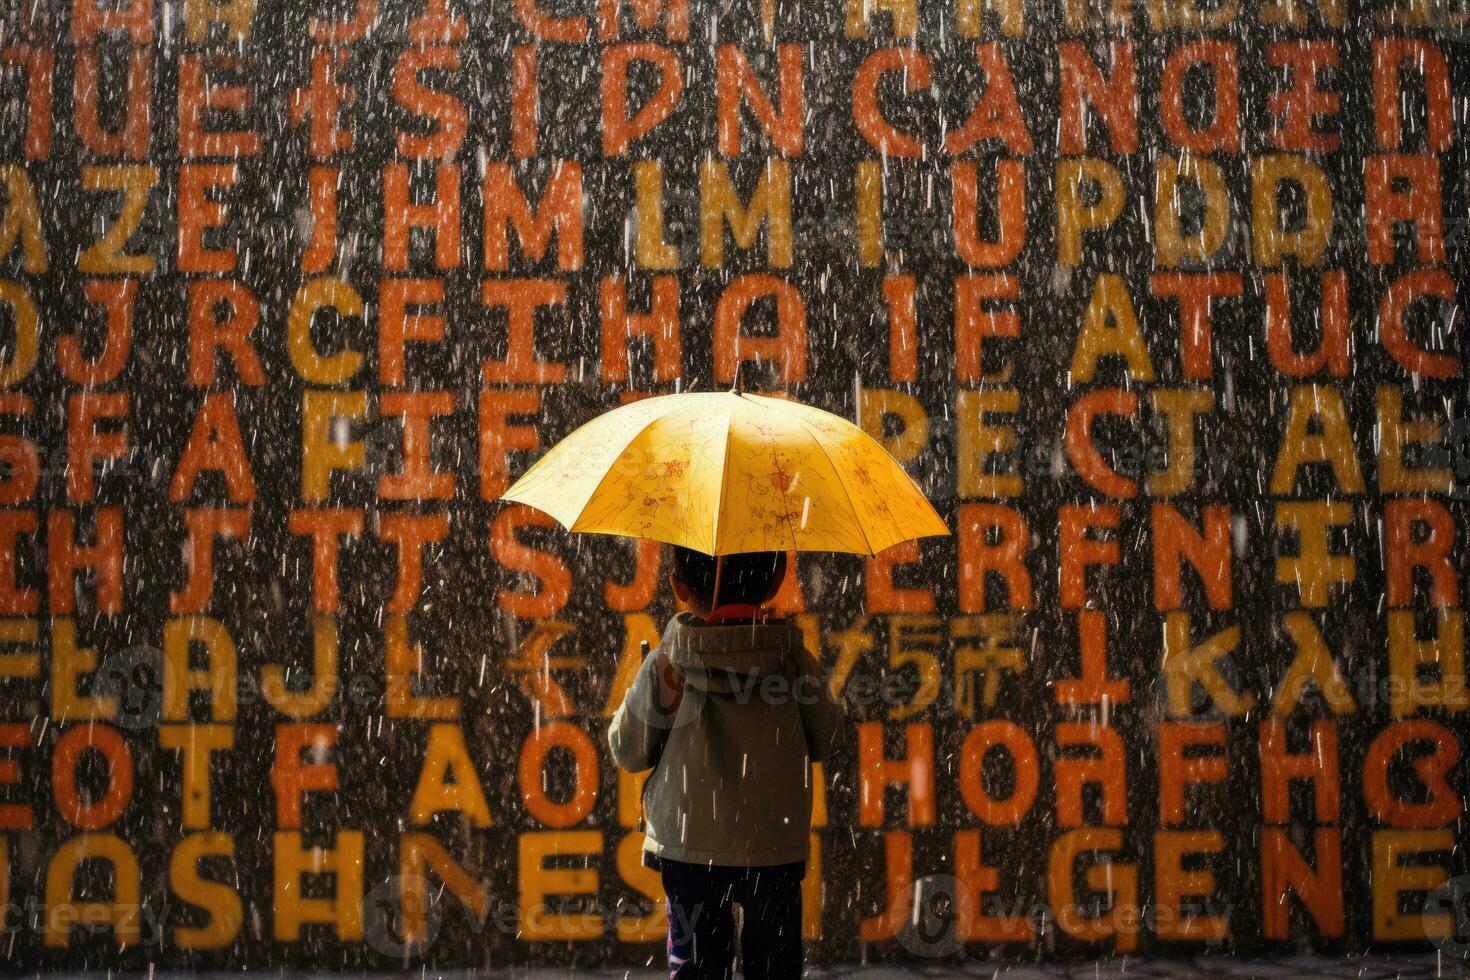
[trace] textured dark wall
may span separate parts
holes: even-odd
[[[747,381],[861,420],[901,456],[957,532],[888,562],[805,555],[784,601],[849,697],[850,739],[828,767],[808,928],[816,957],[1054,956],[1433,941],[1452,952],[1464,852],[1464,423],[1465,37],[1452,4],[1155,0],[1143,4],[892,3],[690,4],[686,22],[639,3],[509,0],[448,12],[441,6],[136,1],[125,7],[0,1],[0,384],[0,628],[7,962],[56,968],[131,963],[338,967],[658,959],[657,879],[637,864],[636,792],[605,755],[605,715],[671,606],[653,548],[569,536],[493,499],[538,450],[626,396],[726,386],[743,358]],[[770,213],[753,241],[720,228],[724,176],[743,205],[762,187]],[[309,847],[329,848],[336,875],[299,877]],[[209,667],[215,696],[188,695],[188,671]],[[625,117],[653,128],[620,142]]]

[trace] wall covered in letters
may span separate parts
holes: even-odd
[[[671,608],[658,546],[569,537],[542,515],[495,499],[538,453],[597,412],[650,393],[747,386],[790,394],[860,422],[909,467],[955,532],[871,559],[807,555],[780,596],[850,705],[844,749],[822,771],[806,896],[810,954],[820,959],[1075,956],[1406,944],[1464,950],[1454,911],[1466,892],[1465,477],[1470,476],[1464,343],[1467,13],[1448,0],[495,0],[0,0],[0,881],[5,963],[23,967],[133,964],[333,968],[657,961],[664,924],[657,876],[639,864],[638,781],[611,766],[605,722]]]

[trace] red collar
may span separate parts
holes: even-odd
[[[709,615],[705,617],[705,623],[711,624],[730,621],[763,621],[767,615],[767,611],[760,606],[752,604],[738,604],[732,603],[723,605],[711,611]]]

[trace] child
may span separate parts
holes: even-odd
[[[786,572],[786,555],[779,552],[737,554],[718,559],[676,546],[670,580],[681,611],[670,622],[654,655],[647,657],[611,723],[608,740],[616,764],[633,773],[653,768],[644,786],[645,859],[660,870],[668,901],[670,978],[732,977],[735,939],[731,904],[741,904],[744,916],[740,940],[745,978],[801,976],[801,887],[808,851],[812,796],[810,763],[822,760],[840,726],[841,714],[818,664],[804,648],[799,629],[762,608],[778,590]]]

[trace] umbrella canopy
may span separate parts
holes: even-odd
[[[903,541],[950,533],[946,525],[902,467],[870,436],[845,419],[800,403],[738,392],[668,394],[632,402],[591,420],[548,451],[502,497],[547,512],[569,530],[657,540],[715,555],[774,550],[831,551],[873,555]]]

